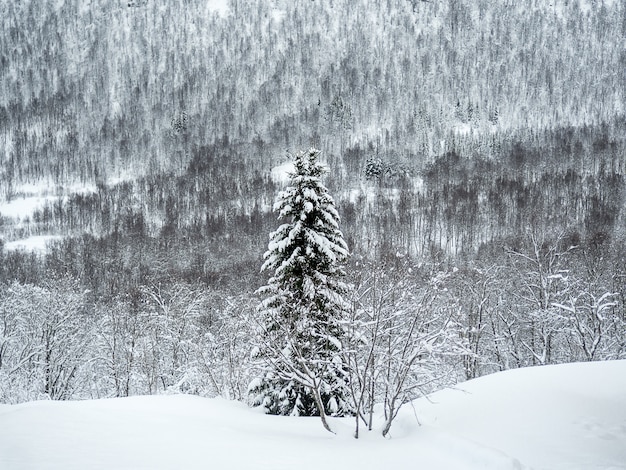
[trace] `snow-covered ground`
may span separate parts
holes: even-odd
[[[43,181],[38,184],[23,184],[18,186],[15,190],[20,196],[15,197],[8,201],[4,199],[0,196],[0,215],[9,218],[14,219],[19,222],[33,215],[36,210],[43,209],[47,204],[51,204],[59,200],[59,194],[64,194],[66,199],[69,195],[78,194],[91,194],[97,192],[97,188],[94,184],[74,183],[63,186],[54,186],[49,183]]]
[[[17,198],[10,201],[0,201],[0,215],[4,217],[15,219],[21,221],[27,217],[31,217],[36,210],[41,209],[47,204],[55,201],[58,198],[55,196],[28,196],[30,197]]]
[[[241,404],[223,400],[176,395],[75,402],[37,402],[18,405],[0,405],[0,468],[4,470],[83,469],[310,469],[498,469],[626,469],[626,360],[523,369],[496,374],[462,384],[455,390],[444,390],[405,407],[391,431],[392,437],[384,440],[377,432],[358,440],[352,439],[352,419],[334,419],[331,424],[339,433],[335,436],[324,431],[318,419],[266,416]]]
[[[48,243],[55,241],[61,240],[62,236],[50,235],[40,235],[38,236],[32,236],[27,238],[5,243],[4,248],[7,251],[23,251],[41,253],[46,253]]]
[[[228,0],[207,0],[206,5],[208,10],[216,12],[222,16],[226,16],[229,11],[229,4]]]
[[[67,203],[70,196],[76,194],[88,195],[97,192],[96,185],[76,182],[60,186],[41,180],[38,184],[30,183],[18,185],[14,190],[20,195],[8,201],[0,195],[0,216],[11,219],[11,223],[18,227],[28,224],[28,220],[32,218],[35,212],[53,204],[60,200],[63,204]],[[8,241],[0,233],[0,239],[4,240],[4,247],[5,251],[20,250],[42,253],[46,252],[48,243],[63,238],[60,236],[47,234],[28,237],[23,239]]]
[[[289,175],[295,172],[295,168],[293,162],[287,162],[280,165],[276,166],[271,169],[271,176],[273,181],[278,184],[286,184],[289,180]]]

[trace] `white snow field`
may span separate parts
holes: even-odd
[[[626,360],[529,368],[503,372],[464,383],[453,390],[444,390],[406,406],[392,428],[392,438],[384,439],[377,433],[369,433],[359,441],[351,438],[353,419],[333,419],[332,424],[339,434],[333,435],[325,431],[317,418],[302,418],[267,416],[240,403],[181,395],[169,395],[74,402],[41,401],[16,405],[0,405],[0,470],[87,469],[273,469],[447,469],[564,469],[573,470],[626,469]]]
[[[53,241],[59,240],[63,237],[52,235],[39,235],[37,236],[32,236],[27,238],[5,243],[4,248],[7,251],[24,251],[41,253],[45,253],[48,248],[48,244]]]

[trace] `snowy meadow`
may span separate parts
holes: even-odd
[[[318,419],[266,415],[237,402],[184,395],[143,396],[114,399],[65,402],[42,401],[13,405],[0,405],[0,467],[4,470],[71,470],[75,469],[158,470],[219,468],[230,469],[353,469],[512,470],[618,470],[626,468],[626,360],[527,368],[490,375],[443,390],[405,405],[389,438],[382,438],[379,432],[365,434],[360,440],[354,440],[352,418],[331,418],[331,426],[338,432],[334,436],[323,429]],[[385,423],[377,416],[377,428]]]

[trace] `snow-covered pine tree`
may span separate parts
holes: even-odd
[[[320,415],[326,428],[325,415],[339,416],[350,412],[347,366],[342,358],[342,344],[346,333],[345,322],[349,305],[344,299],[349,287],[341,279],[344,274],[341,265],[348,256],[348,248],[338,227],[339,217],[332,198],[320,179],[327,169],[318,161],[320,151],[312,148],[308,151],[298,153],[295,158],[295,172],[290,174],[290,186],[279,194],[274,209],[285,222],[271,235],[262,270],[275,272],[266,285],[258,291],[264,298],[259,307],[260,319],[258,354],[265,366],[264,375],[251,384],[250,390],[254,404],[264,406],[268,413],[288,415]]]

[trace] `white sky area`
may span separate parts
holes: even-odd
[[[237,402],[180,395],[169,395],[68,402],[41,401],[14,405],[0,405],[0,466],[3,470],[192,469],[220,468],[266,470],[350,469],[507,470],[540,469],[563,470],[626,469],[626,361],[608,361],[519,369],[487,376],[432,395],[405,406],[391,429],[391,438],[383,439],[379,432],[382,422],[379,417],[376,430],[357,440],[352,438],[353,418],[330,419],[337,436],[324,431],[318,418],[303,418],[268,416]]]

